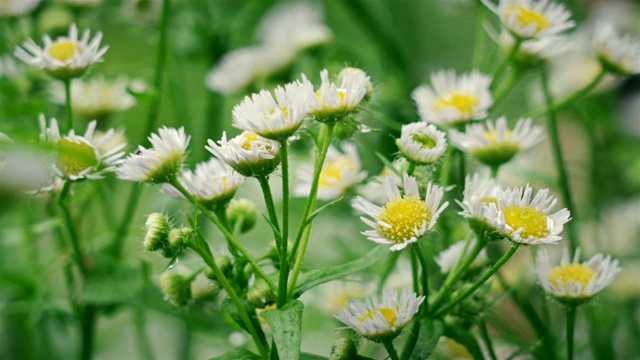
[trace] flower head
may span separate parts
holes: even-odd
[[[137,151],[129,155],[121,166],[116,171],[118,178],[131,181],[158,183],[169,182],[173,180],[181,170],[190,136],[186,135],[182,127],[178,129],[163,127],[159,129],[158,134],[153,134],[148,138],[153,147],[149,149],[139,146]]]
[[[418,111],[422,121],[439,125],[444,125],[482,119],[488,116],[488,109],[493,105],[493,99],[489,89],[492,78],[476,71],[456,77],[454,70],[443,70],[431,75],[432,86],[423,85],[414,90],[412,97],[417,102]]]
[[[621,271],[618,260],[614,260],[608,255],[598,254],[594,256],[587,262],[580,263],[580,248],[576,249],[573,259],[570,259],[569,250],[565,248],[559,265],[553,264],[547,249],[540,250],[536,258],[536,273],[539,281],[544,290],[560,301],[570,305],[577,305],[589,299],[611,284],[617,275]]]
[[[311,90],[307,94],[310,107],[310,114],[314,116],[316,120],[326,123],[334,123],[342,120],[348,115],[353,113],[358,108],[371,86],[370,79],[364,71],[353,71],[353,70],[342,72],[339,86],[329,80],[328,71],[325,69],[320,72],[321,78],[321,84],[319,89],[313,93],[313,86],[303,73],[303,83]]]
[[[503,26],[515,36],[525,39],[539,38],[560,33],[573,27],[576,24],[570,20],[571,14],[562,4],[553,3],[548,0],[500,0],[497,9],[492,5],[489,7],[499,16]]]
[[[491,202],[484,206],[487,221],[501,233],[514,242],[528,245],[545,244],[556,244],[562,239],[560,235],[563,230],[563,225],[570,220],[570,213],[566,208],[550,214],[557,201],[555,197],[549,194],[549,189],[539,190],[532,200],[532,188],[528,183],[525,188],[519,187],[498,191],[496,195],[496,202]]]
[[[327,154],[319,175],[317,198],[321,200],[332,200],[337,198],[344,194],[348,189],[361,182],[366,176],[366,172],[362,172],[360,160],[355,145],[343,142],[342,147],[344,153],[339,152],[335,147],[330,147]],[[313,166],[305,166],[300,169],[298,176],[302,181],[294,190],[295,195],[300,196],[309,196],[313,179]]]
[[[626,75],[631,75],[640,73],[640,40],[627,34],[621,37],[612,25],[605,23],[597,24],[593,41],[593,48],[602,65],[607,69],[619,74]]]
[[[531,119],[520,119],[516,124],[513,130],[508,129],[507,125],[507,121],[505,117],[500,117],[495,122],[487,121],[486,126],[482,124],[470,124],[466,126],[466,133],[461,133],[455,130],[450,133],[450,139],[452,144],[461,150],[470,154],[486,165],[493,167],[498,167],[512,159],[518,152],[528,149],[539,142],[544,138],[544,130],[538,126],[534,126]]]
[[[430,164],[436,161],[442,156],[445,151],[447,146],[445,133],[440,131],[433,125],[421,122],[402,125],[401,137],[395,141],[400,151],[405,158],[414,163],[421,165],[425,165]]]
[[[23,15],[29,13],[33,10],[39,5],[42,0],[2,0],[0,3],[0,18],[7,17],[15,17]]]
[[[447,273],[452,270],[458,261],[462,258],[468,255],[471,250],[476,246],[477,240],[475,237],[467,243],[466,241],[459,241],[450,246],[439,254],[435,259],[435,261],[440,268],[442,273]],[[482,266],[487,260],[486,250],[482,249],[470,266],[472,268]]]
[[[327,25],[323,23],[323,13],[321,8],[316,4],[309,2],[295,2],[280,5],[271,10],[262,20],[258,28],[258,36],[265,44],[281,47],[290,47],[294,50],[297,51],[316,46],[328,42],[332,35],[332,31]]]
[[[547,65],[551,63],[569,50],[570,42],[565,35],[552,35],[526,41],[521,44],[513,61],[523,68],[532,68]],[[503,51],[509,51],[515,43],[513,35],[507,31],[503,31],[500,35],[499,40],[499,44],[503,49]]]
[[[109,47],[107,46],[100,48],[100,42],[103,36],[100,32],[90,41],[90,32],[87,28],[79,39],[78,34],[78,30],[75,24],[71,24],[68,37],[59,37],[54,41],[47,35],[44,36],[44,47],[40,47],[31,39],[27,40],[22,46],[15,49],[14,55],[26,63],[45,70],[48,74],[55,78],[62,79],[66,79],[78,77],[85,73],[89,66],[94,63],[102,61],[102,57]]]
[[[443,193],[443,188],[429,183],[427,189],[425,199],[421,200],[416,178],[405,174],[403,179],[404,185],[404,196],[390,178],[384,178],[384,184],[388,200],[381,208],[360,197],[356,198],[353,204],[354,208],[370,216],[372,220],[361,216],[361,220],[374,229],[362,232],[369,240],[382,244],[392,244],[390,251],[397,251],[416,241],[429,230],[433,228],[441,212],[448,206],[448,201],[439,206]]]
[[[419,296],[408,288],[404,288],[400,294],[394,291],[388,290],[384,291],[380,302],[376,297],[370,297],[364,302],[357,300],[350,300],[348,308],[342,308],[335,317],[361,335],[372,341],[384,341],[395,338],[400,332],[405,325],[409,323],[418,310],[425,297]]]
[[[477,221],[484,222],[485,220],[485,207],[487,204],[497,202],[497,192],[499,191],[500,187],[497,181],[486,174],[475,173],[472,175],[467,175],[465,181],[465,187],[463,193],[463,201],[461,202],[457,200],[456,201],[462,210],[459,214],[464,217],[469,219],[473,219]]]
[[[224,161],[245,177],[267,176],[273,172],[280,162],[280,144],[276,141],[267,139],[260,136],[253,132],[246,131],[228,141],[225,132],[221,140],[216,143],[212,140],[208,140],[209,146],[204,147],[215,156]]]

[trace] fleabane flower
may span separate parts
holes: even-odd
[[[321,200],[334,200],[341,196],[350,188],[358,184],[366,177],[367,173],[362,171],[360,159],[358,155],[356,146],[348,143],[343,143],[342,146],[344,153],[342,153],[332,146],[328,151],[319,176],[317,194],[317,198]],[[294,192],[296,196],[309,196],[313,179],[313,166],[302,166],[298,175],[302,182],[295,188]]]
[[[152,134],[149,138],[152,147],[149,149],[139,146],[137,151],[129,155],[124,161],[121,166],[116,169],[117,177],[124,180],[142,182],[158,183],[171,182],[175,178],[182,168],[187,146],[191,137],[186,135],[183,128],[176,129],[163,126],[159,129],[158,134]]]
[[[570,19],[571,14],[562,4],[554,3],[547,0],[500,0],[497,8],[486,0],[482,0],[492,11],[498,15],[504,27],[515,36],[525,40],[558,34],[573,27],[576,24]]]
[[[488,222],[498,231],[514,242],[527,245],[546,244],[556,244],[562,239],[560,235],[563,230],[563,225],[570,220],[570,213],[566,208],[550,214],[557,201],[555,197],[549,194],[549,189],[539,190],[532,200],[533,189],[528,183],[525,188],[519,187],[498,191],[496,195],[497,201],[485,204],[485,215]]]
[[[388,201],[381,207],[373,204],[361,197],[357,197],[353,205],[355,209],[364,213],[372,218],[360,217],[362,221],[374,229],[362,232],[369,240],[382,244],[392,244],[390,251],[398,251],[415,242],[423,235],[434,226],[442,211],[448,206],[448,202],[440,205],[443,195],[443,188],[432,184],[428,184],[425,199],[421,199],[416,179],[404,173],[403,181],[404,185],[404,194],[402,194],[391,178],[385,178],[384,183]]]
[[[362,336],[370,340],[379,342],[391,340],[397,336],[405,325],[409,323],[418,311],[421,304],[425,298],[424,296],[419,296],[408,288],[404,288],[400,294],[396,291],[386,290],[383,292],[381,302],[375,297],[367,298],[365,302],[358,300],[351,300],[347,308],[343,308],[334,316]]]
[[[42,0],[2,0],[0,3],[0,18],[7,17],[15,17],[24,15],[29,13],[35,9],[39,5]]]
[[[325,69],[320,72],[321,78],[321,84],[318,90],[313,93],[313,86],[303,73],[303,82],[311,91],[307,93],[310,108],[309,112],[318,121],[325,123],[333,123],[341,121],[347,116],[355,112],[360,105],[371,86],[370,77],[362,70],[356,71],[352,69],[341,73],[339,85],[330,81],[328,71]]]
[[[225,131],[221,140],[216,143],[212,140],[208,139],[208,146],[204,147],[215,156],[224,161],[242,175],[248,177],[265,177],[269,175],[276,169],[280,162],[280,144],[276,141],[267,139],[249,131],[246,131],[235,137],[227,140]]]
[[[116,133],[112,128],[99,136],[95,136],[96,121],[91,121],[83,135],[77,135],[73,129],[66,135],[61,135],[56,118],[52,118],[47,126],[45,117],[42,113],[39,119],[41,131],[40,140],[52,145],[56,153],[55,161],[53,165],[53,173],[58,177],[65,180],[75,181],[83,179],[102,179],[105,173],[114,171],[117,165],[122,162],[121,158],[124,154],[123,149],[127,143],[120,143],[113,146],[105,146]]]
[[[544,131],[541,127],[533,125],[532,120],[528,118],[524,119],[519,119],[512,131],[507,125],[507,121],[505,117],[500,117],[495,122],[487,121],[486,124],[470,124],[466,126],[466,132],[462,133],[454,130],[450,132],[450,140],[452,144],[461,150],[470,154],[483,163],[493,168],[496,168],[509,161],[519,152],[530,148],[539,142],[544,138]]]
[[[395,141],[402,155],[409,161],[419,165],[427,165],[436,161],[442,156],[445,151],[447,146],[445,133],[439,130],[433,125],[421,122],[403,125],[401,131],[401,137]]]
[[[94,63],[102,61],[102,57],[107,50],[109,46],[100,47],[102,36],[101,31],[90,40],[90,30],[84,30],[81,38],[79,38],[78,29],[74,23],[69,27],[69,33],[68,37],[59,37],[54,41],[47,35],[43,37],[44,45],[41,49],[32,39],[28,39],[21,47],[17,47],[14,52],[15,56],[26,63],[45,70],[51,76],[58,79],[67,79],[81,76]]]
[[[239,104],[235,106],[232,113],[233,117],[233,125],[237,128],[247,131],[252,131],[265,138],[278,141],[284,141],[294,134],[301,124],[308,112],[307,92],[309,91],[308,85],[296,81],[288,84],[283,87],[279,86],[275,89],[275,100],[271,93],[265,90],[246,98]]]
[[[593,48],[599,60],[603,67],[615,73],[623,75],[631,75],[640,73],[640,40],[628,34],[621,36],[611,24],[603,23],[597,23],[593,41]]]
[[[440,268],[442,273],[447,273],[453,269],[460,259],[467,256],[476,245],[478,239],[474,238],[467,245],[467,241],[458,241],[441,252],[435,259],[435,261]],[[470,265],[469,269],[480,267],[486,263],[487,259],[486,249],[482,249]]]
[[[570,259],[569,251],[565,247],[559,266],[553,263],[547,249],[543,249],[538,252],[536,259],[536,273],[539,281],[544,290],[558,300],[568,305],[577,305],[590,299],[603,289],[611,284],[621,270],[618,260],[614,260],[609,255],[597,254],[588,261],[580,264],[580,248],[576,249],[573,259]]]
[[[431,75],[431,86],[423,85],[415,89],[412,94],[412,98],[416,101],[418,112],[422,121],[439,125],[455,124],[473,120],[479,120],[487,117],[489,108],[493,105],[493,98],[489,89],[492,78],[477,71],[457,76],[453,70],[441,70]]]
[[[332,31],[323,21],[324,15],[321,8],[317,4],[304,1],[303,2],[285,3],[274,8],[263,18],[258,28],[258,36],[265,44],[281,47],[291,47],[295,52],[320,45],[329,41],[332,36]]]
[[[180,184],[189,194],[192,197],[204,205],[211,208],[225,204],[230,201],[239,187],[243,183],[244,178],[221,160],[216,158],[212,158],[205,162],[202,162],[197,164],[194,172],[190,170],[185,170],[181,172],[177,179]],[[178,189],[169,184],[164,184],[161,190],[168,195],[183,200],[188,200]]]
[[[481,230],[486,228],[486,223],[485,208],[487,204],[497,202],[497,194],[500,189],[498,182],[487,174],[483,173],[474,173],[473,175],[468,174],[465,179],[465,187],[463,193],[463,201],[455,200],[462,209],[462,211],[458,213],[469,220],[474,230]]]

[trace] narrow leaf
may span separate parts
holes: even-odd
[[[322,206],[314,211],[308,218],[305,224],[305,226],[310,224],[315,217],[322,211],[327,208],[342,200],[343,196],[340,197]]]
[[[259,315],[267,320],[273,333],[273,337],[278,353],[279,359],[284,360],[296,360],[300,358],[301,330],[301,321],[304,304],[297,300],[292,300],[281,308],[264,311]]]
[[[261,360],[260,356],[249,351],[242,349],[237,350],[233,350],[225,353],[219,356],[213,357],[208,360]]]
[[[376,151],[375,153],[378,158],[382,161],[385,166],[386,167],[400,177],[404,176],[403,175],[398,169],[394,167],[392,163],[382,154],[381,153]]]
[[[424,318],[420,320],[419,332],[416,344],[410,358],[412,360],[427,359],[433,352],[440,338],[444,333],[444,325],[442,321],[438,319]]]

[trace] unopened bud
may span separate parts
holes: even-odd
[[[174,228],[169,231],[168,238],[168,242],[162,250],[162,255],[168,258],[172,258],[178,255],[185,248],[188,241],[188,237],[192,232],[192,228],[183,227],[181,228]]]
[[[352,338],[347,335],[345,335],[338,338],[334,341],[329,359],[332,360],[346,360],[355,358],[357,355],[356,345]]]
[[[244,233],[250,231],[255,225],[257,221],[257,209],[255,204],[251,201],[247,199],[234,199],[229,204],[226,210],[226,215],[231,225],[235,228],[236,224],[241,224],[240,232]]]
[[[143,243],[144,248],[149,251],[155,251],[164,248],[168,243],[168,236],[171,229],[168,221],[164,215],[160,213],[152,213],[147,218],[145,225],[145,231],[146,231]]]
[[[160,288],[166,299],[176,306],[181,307],[187,305],[192,298],[191,285],[192,278],[184,276],[174,272],[164,272],[160,278]]]
[[[191,291],[193,298],[197,301],[213,301],[220,292],[221,288],[217,282],[213,282],[204,276],[197,276],[195,280],[191,284]]]
[[[225,255],[221,255],[214,258],[214,261],[217,267],[218,267],[225,277],[230,278],[232,274],[233,269],[231,259]],[[205,274],[209,279],[214,280],[218,280],[211,268],[207,266],[205,269]]]
[[[256,280],[249,290],[247,296],[249,303],[256,308],[263,308],[267,306],[275,303],[277,299],[276,294],[272,291],[267,282],[262,279],[256,279]]]

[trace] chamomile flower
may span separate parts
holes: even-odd
[[[148,138],[153,147],[149,149],[139,146],[137,151],[129,155],[124,161],[121,166],[116,169],[117,177],[124,180],[141,182],[160,183],[169,182],[173,180],[181,170],[190,136],[186,135],[182,127],[178,129],[163,127],[159,129],[158,134],[153,134]]]
[[[419,165],[427,165],[436,161],[442,156],[445,151],[447,146],[445,133],[440,131],[433,125],[422,122],[418,122],[402,126],[400,138],[395,141],[403,156],[409,161]]]
[[[466,133],[462,133],[454,130],[450,134],[450,142],[461,150],[470,154],[483,163],[494,168],[498,167],[510,160],[519,152],[530,148],[539,142],[544,138],[544,131],[541,127],[533,125],[532,120],[527,118],[518,120],[513,130],[509,129],[507,125],[507,121],[505,117],[500,117],[495,122],[487,121],[486,125],[482,124],[470,124],[466,126]]]
[[[465,187],[463,193],[463,201],[455,200],[462,209],[462,210],[459,214],[464,217],[470,219],[483,222],[485,221],[485,206],[490,203],[495,203],[497,200],[497,193],[500,187],[497,181],[489,176],[485,173],[475,173],[472,175],[467,175],[465,181]]]
[[[548,244],[556,244],[562,239],[560,235],[563,230],[563,225],[570,220],[570,213],[566,208],[550,214],[557,201],[555,197],[549,194],[549,189],[539,190],[532,199],[533,189],[528,183],[525,188],[519,187],[498,191],[496,195],[497,201],[488,203],[485,207],[485,215],[488,222],[498,231],[514,242],[527,245]]]
[[[442,211],[448,206],[448,201],[439,206],[443,196],[443,188],[437,185],[429,184],[427,188],[425,199],[421,199],[417,183],[414,177],[404,174],[404,196],[390,178],[385,178],[384,183],[388,200],[381,208],[360,197],[356,198],[353,205],[355,209],[364,213],[372,218],[361,217],[362,222],[374,228],[363,232],[369,240],[382,244],[392,244],[390,251],[398,251],[415,242],[423,235],[434,226]]]
[[[45,70],[51,76],[58,79],[67,79],[81,76],[94,63],[102,61],[102,57],[109,47],[107,46],[100,48],[100,42],[102,38],[102,33],[100,32],[90,40],[90,32],[87,28],[79,39],[78,29],[74,23],[69,27],[69,33],[68,37],[59,37],[54,41],[47,35],[44,36],[44,47],[40,47],[31,39],[27,40],[21,47],[17,47],[14,52],[15,56],[26,63]]]
[[[2,0],[0,3],[0,18],[5,17],[15,17],[27,14],[33,10],[39,5],[42,0]]]
[[[612,25],[605,23],[597,23],[593,41],[593,48],[602,65],[607,69],[615,73],[623,75],[631,75],[640,73],[640,40],[628,34],[621,36]]]
[[[404,288],[399,295],[397,291],[387,290],[383,292],[381,302],[375,297],[367,298],[365,302],[357,300],[351,300],[348,307],[341,309],[335,317],[361,335],[370,340],[375,341],[386,341],[394,338],[399,334],[403,327],[411,321],[413,317],[418,311],[421,304],[425,298],[424,296],[419,296],[408,288]]]
[[[232,113],[234,126],[240,129],[254,132],[265,138],[278,141],[287,140],[299,128],[308,111],[307,93],[309,89],[306,84],[296,81],[288,84],[283,87],[279,86],[275,89],[275,99],[269,91],[263,90],[260,93],[245,97],[241,103],[235,106]]]
[[[562,4],[554,3],[547,0],[500,0],[497,8],[487,0],[482,0],[492,11],[498,15],[504,27],[515,36],[525,40],[558,34],[573,27],[576,24],[570,19],[571,14]]]
[[[547,249],[540,250],[536,258],[536,273],[539,281],[544,290],[558,300],[569,305],[577,305],[591,298],[603,289],[611,284],[617,275],[621,271],[618,260],[614,260],[608,255],[598,254],[594,256],[587,262],[580,263],[580,248],[576,249],[573,259],[570,259],[569,251],[565,247],[559,266],[553,263]]]
[[[215,156],[224,161],[245,177],[252,177],[267,176],[273,172],[280,163],[280,144],[276,141],[267,139],[258,135],[253,132],[246,131],[229,140],[227,140],[225,131],[221,140],[216,143],[212,140],[208,139],[208,145],[204,147]]]
[[[440,268],[442,273],[447,273],[452,270],[460,258],[467,256],[476,245],[478,239],[474,238],[467,245],[467,241],[459,241],[450,246],[439,254],[435,259],[435,261]],[[486,250],[483,248],[470,265],[470,268],[476,268],[485,264],[487,260]]]
[[[326,123],[334,123],[342,120],[348,115],[354,112],[358,108],[371,86],[370,77],[363,71],[351,71],[341,72],[341,80],[339,85],[330,81],[328,71],[325,69],[320,72],[321,78],[321,84],[319,89],[314,94],[313,87],[303,73],[303,82],[311,92],[307,93],[310,109],[310,113],[318,121]]]
[[[362,171],[360,159],[355,145],[343,142],[342,147],[345,153],[342,153],[332,146],[328,151],[323,165],[319,175],[317,198],[321,200],[333,200],[341,196],[350,188],[358,184],[366,177],[367,173]],[[302,166],[298,175],[302,182],[295,188],[294,193],[297,196],[308,196],[311,189],[313,178],[313,166]]]
[[[232,198],[244,179],[243,177],[222,161],[216,158],[212,158],[205,162],[202,162],[196,165],[195,173],[190,170],[183,171],[178,177],[178,181],[185,190],[194,198],[199,202],[208,207],[212,207],[227,203]],[[174,197],[184,200],[187,200],[183,194],[170,184],[164,184],[161,190],[168,195]]]
[[[262,20],[259,26],[257,35],[265,44],[274,45],[281,47],[290,47],[296,51],[298,51],[316,46],[327,42],[331,39],[332,33],[331,29],[323,22],[323,13],[321,8],[316,4],[309,2],[294,2],[280,5],[271,10]]]
[[[39,119],[41,131],[40,137],[41,141],[51,144],[57,153],[53,167],[53,171],[56,176],[66,180],[75,181],[83,179],[102,179],[105,173],[114,171],[116,166],[122,162],[121,158],[124,154],[123,149],[126,144],[122,143],[108,148],[103,147],[116,133],[112,129],[98,137],[94,136],[97,121],[90,122],[84,135],[76,135],[73,129],[66,135],[61,135],[59,129],[57,121],[54,117],[47,126],[45,117],[42,113]]]
[[[425,85],[418,87],[412,94],[412,98],[416,101],[420,117],[422,121],[439,125],[455,124],[473,120],[479,120],[487,117],[489,108],[493,105],[493,99],[489,89],[491,77],[476,71],[456,77],[454,70],[442,70],[431,75],[431,86]]]

